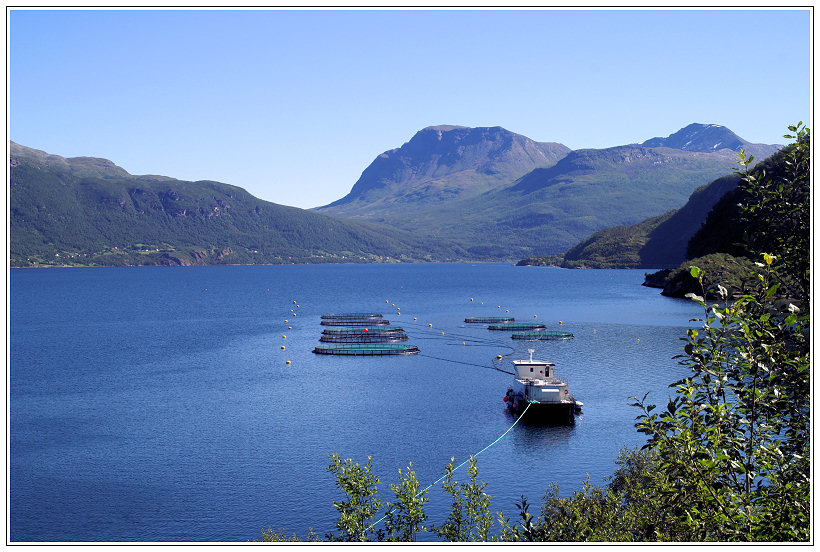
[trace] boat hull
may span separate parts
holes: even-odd
[[[569,399],[562,401],[556,401],[542,402],[525,399],[523,395],[514,392],[510,389],[505,397],[506,408],[512,413],[518,416],[524,414],[524,421],[554,424],[573,424],[575,420],[575,415],[580,412],[580,404],[573,399]]]

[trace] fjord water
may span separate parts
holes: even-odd
[[[512,377],[492,368],[496,355],[504,355],[503,370],[534,347],[535,357],[550,360],[585,407],[573,426],[555,427],[518,424],[502,439],[478,456],[479,479],[486,481],[494,510],[516,518],[515,502],[523,495],[537,505],[552,482],[563,496],[581,488],[587,475],[593,484],[604,485],[621,448],[641,445],[629,397],[649,394],[649,401],[664,405],[670,393],[667,386],[687,372],[674,358],[698,308],[690,301],[667,298],[641,285],[643,270],[568,270],[500,264],[382,264],[148,268],[71,268],[10,271],[10,540],[15,541],[247,541],[270,526],[303,536],[312,528],[320,535],[332,530],[337,516],[332,503],[343,498],[327,468],[331,451],[364,464],[370,455],[386,501],[392,497],[388,487],[411,461],[423,486],[438,479],[452,456],[458,464],[496,440],[516,421],[501,401]],[[321,334],[320,316],[326,312],[378,312],[407,332],[422,354],[396,357],[337,357],[312,354]],[[466,316],[514,315],[517,321],[538,321],[576,335],[570,341],[514,342],[507,333],[463,323]],[[442,524],[448,512],[448,498],[438,486],[430,490],[429,523]],[[463,467],[456,479],[468,477]]]

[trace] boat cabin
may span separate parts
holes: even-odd
[[[519,361],[513,361],[517,371],[517,377],[521,379],[549,379],[555,377],[554,372],[555,364],[547,361],[530,360],[530,361],[523,360]]]

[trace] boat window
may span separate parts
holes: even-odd
[[[530,367],[530,371],[531,373],[535,370],[534,369],[533,367]]]

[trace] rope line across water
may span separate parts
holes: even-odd
[[[455,472],[466,464],[472,459],[474,459],[479,455],[500,441],[517,425],[524,416],[534,401],[529,401],[526,407],[513,424],[502,434],[492,442],[460,464],[452,470],[451,474]],[[446,478],[448,474],[446,474],[435,481],[414,495],[414,499]],[[368,530],[371,530],[378,524],[388,517],[392,510],[389,510],[386,514],[369,526]]]
[[[515,375],[514,372],[507,371],[497,367],[493,366],[489,366],[478,364],[455,360],[419,353],[418,356],[426,357],[428,358],[455,363],[471,366],[492,369],[511,375]]]

